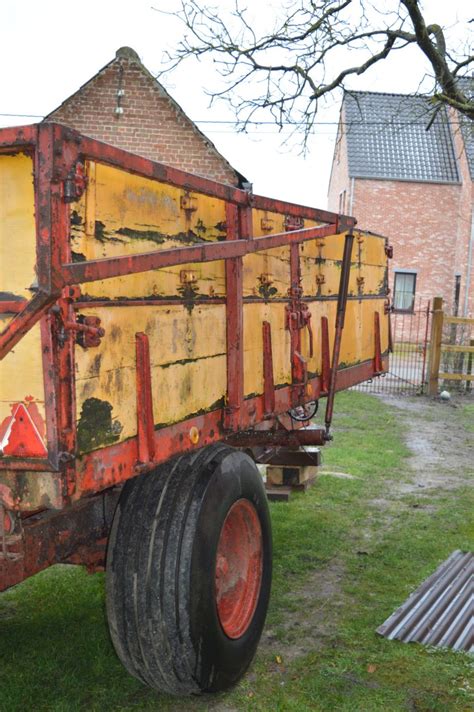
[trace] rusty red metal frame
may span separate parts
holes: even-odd
[[[226,317],[227,388],[226,401],[224,412],[224,429],[229,430],[238,429],[240,421],[241,409],[244,398],[243,349],[243,265],[241,256],[236,256],[231,259],[226,260],[225,266],[226,274]],[[235,242],[239,235],[242,219],[239,207],[228,203],[226,207],[227,240]],[[247,238],[251,237],[250,231],[251,226],[247,225]]]
[[[32,300],[15,307],[15,315],[0,336],[0,357],[4,356],[36,322],[41,322],[49,460],[41,462],[4,462],[0,468],[65,470],[65,493],[72,497],[81,493],[81,485],[73,482],[76,475],[72,463],[76,437],[74,365],[75,333],[64,328],[64,323],[74,322],[75,299],[68,293],[69,285],[190,262],[225,259],[227,280],[228,368],[227,401],[224,416],[225,429],[234,430],[257,423],[265,414],[263,404],[256,405],[253,418],[242,412],[244,401],[243,366],[243,333],[242,258],[247,254],[291,243],[292,285],[299,285],[299,244],[307,240],[326,236],[353,226],[355,219],[328,212],[262,197],[160,164],[88,138],[58,124],[39,125],[0,130],[0,150],[26,151],[34,155],[35,175],[35,209],[37,224],[37,259],[39,278],[39,290]],[[76,166],[88,159],[98,161],[147,177],[182,187],[186,191],[198,191],[226,201],[228,233],[226,242],[157,251],[126,257],[72,263],[69,242],[69,192],[82,181],[74,181]],[[252,207],[323,223],[315,227],[254,238],[252,234]],[[136,453],[137,445],[124,447],[133,449],[135,463],[142,458],[154,463],[152,440],[149,431],[149,407],[145,405],[143,422],[140,426],[140,456]],[[146,398],[146,345],[141,341],[137,345],[141,398]],[[282,388],[274,406],[281,412],[295,403],[295,396],[284,398]],[[173,443],[173,427],[160,432],[160,449],[164,438]],[[302,338],[298,330],[294,335],[294,350],[299,353]],[[219,438],[218,416],[208,414]],[[95,482],[97,487],[106,486],[106,476]],[[301,374],[295,361],[295,377],[301,381]],[[321,389],[319,385],[313,384],[314,393]],[[177,451],[184,445],[176,443]]]
[[[242,433],[243,440],[252,430],[256,439],[287,438],[285,434],[274,435],[276,424],[275,414],[283,414],[310,394],[313,400],[329,389],[329,348],[327,319],[322,321],[322,375],[309,378],[301,352],[301,328],[295,329],[291,336],[292,384],[274,389],[270,323],[263,322],[262,343],[264,394],[244,399],[242,258],[250,253],[290,244],[291,295],[296,307],[300,308],[299,243],[353,228],[354,218],[258,196],[159,164],[89,138],[54,123],[0,130],[0,151],[25,151],[34,157],[35,205],[37,239],[38,291],[30,301],[0,303],[0,308],[14,315],[0,337],[0,358],[4,357],[35,323],[40,322],[45,389],[48,459],[2,458],[0,469],[53,472],[62,484],[63,510],[56,512],[45,511],[24,519],[14,531],[0,537],[8,555],[0,558],[0,591],[57,561],[84,562],[92,567],[103,563],[104,546],[118,492],[113,486],[178,454]],[[81,303],[76,284],[174,265],[225,258],[227,287],[225,300],[227,323],[227,393],[225,407],[155,430],[153,414],[149,345],[146,334],[136,334],[137,392],[137,436],[76,458],[75,387],[75,329],[65,327],[75,323],[75,312]],[[69,204],[84,186],[83,168],[85,160],[94,160],[146,177],[216,197],[226,202],[227,240],[223,242],[78,263],[72,263],[69,241]],[[252,208],[284,214],[287,228],[299,226],[304,218],[321,224],[314,227],[260,237],[252,236]],[[334,390],[343,389],[373,376],[374,360],[332,374]],[[382,368],[387,369],[387,357],[382,355]]]
[[[85,563],[91,570],[95,570],[105,564],[105,546],[120,490],[116,488],[79,502],[66,510],[46,512],[30,517],[23,522],[16,520],[14,531],[4,539],[4,551],[0,558],[0,592],[57,562]]]
[[[76,461],[76,492],[72,498],[77,500],[81,497],[121,483],[143,469],[139,465],[137,471],[138,453],[137,438],[130,439],[84,455]],[[222,415],[218,409],[154,431],[155,455],[152,467],[167,460],[174,455],[202,447],[222,439],[231,441],[235,434],[230,432],[224,433],[222,427]],[[243,431],[258,429],[269,432],[274,426],[274,421],[265,419],[265,399],[263,394],[258,396],[244,400],[241,407],[239,429]],[[373,376],[373,358],[362,363],[339,371],[336,376],[335,391],[344,390]],[[292,393],[293,389],[291,385],[275,389],[275,413],[286,413],[292,406]],[[313,391],[310,400],[317,400],[321,394],[321,378],[317,376],[307,381]],[[388,369],[388,355],[383,355],[383,369]],[[192,435],[197,432],[199,436],[196,440]]]

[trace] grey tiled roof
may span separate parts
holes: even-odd
[[[351,91],[344,94],[344,117],[348,148],[349,176],[356,177],[448,183],[457,183],[459,179],[452,136],[445,109],[439,110],[429,129],[427,128],[433,117],[433,111],[428,101],[420,96]]]

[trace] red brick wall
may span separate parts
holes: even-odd
[[[382,180],[369,180],[355,179],[353,207],[360,227],[380,233],[388,238],[394,249],[394,255],[390,263],[390,284],[393,289],[393,275],[395,270],[417,270],[416,296],[425,299],[430,299],[434,296],[442,296],[451,310],[454,292],[455,257],[458,235],[458,218],[461,192],[459,186]]]
[[[49,116],[46,120],[62,123],[86,135],[157,161],[228,184],[237,185],[238,180],[237,174],[206,138],[197,130],[195,126],[178,108],[143,66],[131,50],[119,50],[117,58],[107,66]],[[125,93],[119,100],[124,114],[115,113],[118,101],[117,92],[120,87]]]

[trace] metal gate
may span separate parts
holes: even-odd
[[[392,352],[390,356],[390,368],[388,373],[355,386],[354,390],[376,393],[415,395],[426,392],[428,373],[427,365],[429,344],[431,313],[431,301],[418,299],[412,312],[391,312],[390,319],[392,346]]]

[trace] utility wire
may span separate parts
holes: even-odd
[[[426,120],[398,121],[399,120],[389,121],[364,121],[348,121],[344,122],[336,121],[315,121],[310,126],[356,126],[360,125],[367,126],[383,126],[402,125],[411,126],[419,124],[425,126]],[[193,120],[194,124],[228,125],[236,125],[237,122],[233,120]],[[5,113],[0,113],[1,117],[39,118],[43,119],[45,115]],[[268,125],[278,127],[280,124],[274,121],[266,121],[262,120],[256,121],[252,121],[244,122],[249,126],[261,126]],[[297,126],[299,122],[282,121],[280,125],[289,126]],[[452,124],[459,124],[459,121],[451,121]],[[303,121],[300,125],[304,125]]]

